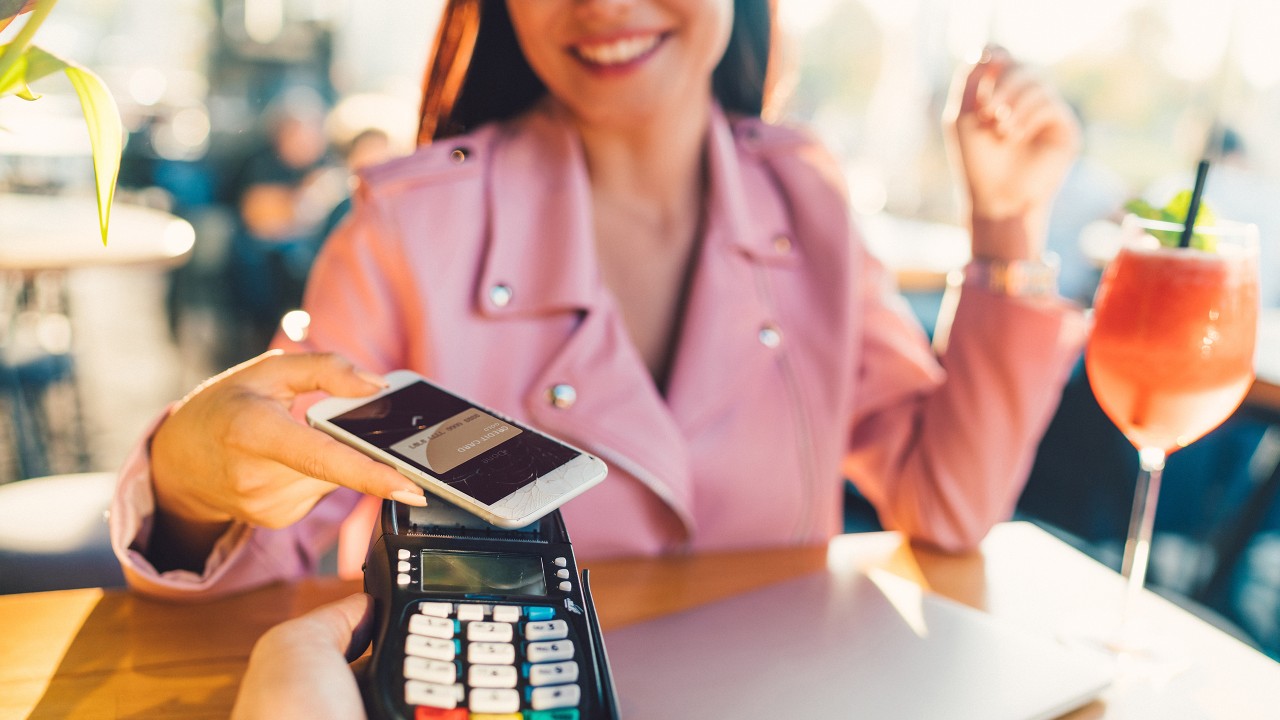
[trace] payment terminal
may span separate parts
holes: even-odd
[[[585,570],[579,575],[572,548],[559,510],[526,527],[514,530],[500,529],[429,494],[429,507],[418,508],[384,500],[380,530],[365,563],[365,589],[374,599],[377,622],[366,702],[371,717],[419,720],[467,720],[478,717],[508,720],[617,720],[616,698]]]

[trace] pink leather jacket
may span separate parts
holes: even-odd
[[[661,395],[628,336],[615,300],[601,281],[594,252],[589,185],[579,142],[561,113],[549,103],[519,118],[438,143],[365,173],[350,219],[330,238],[312,273],[305,304],[313,319],[306,342],[276,341],[283,348],[336,351],[374,372],[409,367],[458,392],[595,453],[611,466],[608,478],[562,510],[580,557],[591,558],[822,542],[840,530],[844,477],[851,478],[877,507],[885,524],[949,550],[971,547],[1011,511],[1086,330],[1081,314],[1064,302],[1010,298],[969,287],[960,294],[947,350],[938,358],[882,266],[868,254],[851,220],[838,167],[816,141],[794,129],[713,113],[707,145],[710,184],[705,229],[667,392]],[[132,585],[163,596],[225,592],[307,572],[347,520],[340,554],[345,568],[359,568],[376,512],[376,501],[341,488],[324,499],[306,519],[282,531],[235,526],[219,544],[203,573],[156,573],[144,558],[152,503],[145,446],[125,466],[112,518],[114,542]]]

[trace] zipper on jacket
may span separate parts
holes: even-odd
[[[798,382],[786,351],[785,342],[776,350],[778,363],[790,401],[793,419],[796,427],[797,453],[801,468],[800,506],[793,537],[793,541],[800,542],[805,540],[813,523],[813,502],[817,479],[813,455],[813,435],[809,425]],[[777,307],[768,283],[767,274],[764,268],[755,266],[756,286],[761,299],[773,317],[777,316]]]

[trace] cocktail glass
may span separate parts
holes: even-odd
[[[1140,467],[1121,569],[1127,583],[1117,636],[1110,643],[1120,653],[1142,653],[1147,642],[1133,635],[1133,607],[1145,583],[1161,476],[1168,455],[1205,435],[1234,413],[1254,380],[1253,360],[1258,311],[1258,243],[1256,226],[1240,223],[1215,222],[1213,227],[1196,226],[1191,247],[1176,247],[1184,225],[1127,216],[1122,225],[1121,248],[1104,272],[1095,300],[1094,327],[1084,358],[1090,383],[1101,408],[1138,450]]]

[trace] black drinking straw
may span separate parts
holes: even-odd
[[[1184,248],[1189,247],[1194,228],[1209,167],[1209,158],[1204,158],[1198,164],[1196,177],[1190,200],[1186,219],[1179,240],[1179,247]]]

